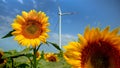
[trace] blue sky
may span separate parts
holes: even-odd
[[[58,5],[60,5],[62,10],[62,12],[74,12],[77,14],[69,15],[62,16],[62,45],[66,45],[69,41],[77,40],[77,34],[79,33],[83,34],[84,30],[86,26],[90,25],[90,27],[95,27],[100,26],[98,27],[104,28],[109,25],[110,27],[111,25],[111,29],[113,29],[117,27],[120,27],[120,1],[118,0],[0,0],[0,36],[1,37],[3,36],[11,30],[12,30],[11,25],[10,25],[13,21],[17,14],[21,14],[22,11],[27,11],[27,12],[32,9],[34,9],[38,11],[44,11],[49,17],[50,27],[51,32],[49,32],[50,37],[48,40],[53,42],[58,43]],[[8,50],[15,49],[21,50],[24,48],[19,45],[18,45],[16,41],[13,40],[13,37],[9,38],[3,39],[0,39],[0,48],[6,51]],[[42,46],[41,49],[43,49],[46,51],[56,51],[56,49],[50,46]]]

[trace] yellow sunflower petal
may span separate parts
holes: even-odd
[[[79,40],[80,38],[80,43],[86,45],[87,45],[87,40],[80,34],[78,34]]]
[[[19,41],[24,39],[25,38],[21,35],[16,35],[18,36],[15,36],[14,40],[18,40]]]
[[[25,19],[23,17],[19,15],[17,15],[17,20],[16,18],[17,23],[22,24],[24,24],[25,23]]]
[[[82,47],[78,42],[71,42],[67,45],[69,46],[63,46],[64,49],[70,50],[73,51],[71,50],[76,51],[81,51]]]
[[[28,17],[28,13],[24,11],[22,11],[22,15],[24,19],[27,19]]]
[[[72,68],[82,68],[79,66],[72,66]]]
[[[101,36],[102,38],[109,33],[110,26],[108,26],[101,32]]]
[[[100,35],[101,37],[100,30],[101,29],[97,28],[95,30],[95,36],[94,37],[96,41],[99,41]]]
[[[17,30],[21,30],[21,25],[17,23],[12,23],[14,24],[11,24],[13,29]]]
[[[107,34],[109,32],[110,26],[108,26],[100,33],[105,34]]]
[[[65,57],[68,58],[80,60],[81,59],[80,55],[81,57],[81,53],[76,51],[72,52],[70,51],[66,51],[66,53],[64,53]]]
[[[39,38],[37,38],[35,39],[36,43],[36,47],[38,45],[40,45],[40,43]]]
[[[114,35],[118,34],[119,30],[120,32],[120,28],[117,28],[115,29],[109,34]]]
[[[36,55],[37,60],[39,60],[41,58],[41,54],[39,50],[38,52],[37,50]]]
[[[82,66],[80,64],[81,62],[79,60],[71,59],[67,61],[68,63],[74,66],[80,66],[78,67]]]
[[[20,31],[15,31],[11,33],[14,35],[18,35],[22,32]]]
[[[89,39],[89,35],[88,35],[90,31],[90,27],[88,26],[87,26],[84,33],[84,36],[86,40]]]
[[[43,19],[42,18],[42,23],[46,23],[48,21],[48,17],[47,17]],[[47,25],[48,27],[48,24]]]
[[[44,44],[46,41],[46,37],[42,36],[40,36],[39,38]]]

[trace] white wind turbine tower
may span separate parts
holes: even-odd
[[[58,18],[59,22],[58,21],[59,25],[59,46],[61,49],[61,22],[62,18],[60,18],[64,15],[69,15],[76,14],[72,12],[62,13],[62,11],[60,7],[61,6],[58,6],[58,10],[59,20]]]

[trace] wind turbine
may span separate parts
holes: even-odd
[[[62,11],[59,5],[58,7],[58,13],[59,17],[58,21],[59,25],[59,46],[61,49],[61,24],[62,16],[65,15],[71,15],[76,13],[72,12],[62,13]]]

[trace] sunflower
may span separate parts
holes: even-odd
[[[6,63],[6,59],[2,59],[2,57],[4,54],[1,50],[0,53],[0,67],[1,65]]]
[[[120,68],[120,34],[117,32],[119,32],[119,28],[114,29],[113,31],[109,31],[110,27],[109,26],[104,29],[105,30],[100,30],[99,28],[95,28],[89,29],[91,28],[87,27],[84,33],[84,36],[83,36],[79,34],[78,33],[79,41],[80,42],[71,42],[66,46],[64,46],[65,51],[66,50],[64,54],[64,57],[68,63],[72,65],[72,68]]]
[[[38,61],[41,57],[41,54],[38,50],[36,53],[36,57]]]
[[[47,62],[57,62],[58,60],[57,54],[56,56],[54,53],[47,53],[43,55],[45,56],[44,57]]]
[[[18,43],[24,46],[30,47],[31,44],[33,46],[31,47],[35,47],[38,46],[41,42],[45,43],[47,38],[48,38],[48,36],[47,32],[51,31],[48,29],[49,24],[48,19],[48,18],[45,13],[40,11],[38,12],[37,12],[34,10],[30,10],[28,13],[24,11],[22,11],[22,15],[17,15],[16,18],[12,24],[12,27],[14,31],[12,33],[15,37],[14,39],[18,41]]]

